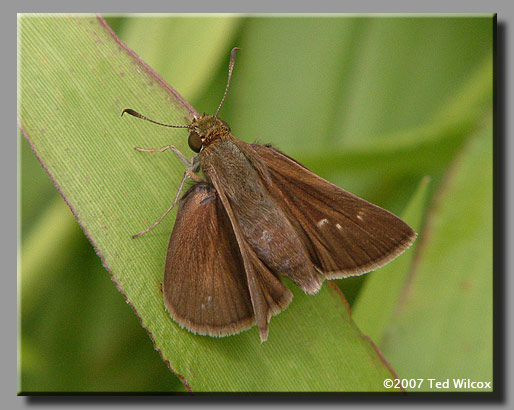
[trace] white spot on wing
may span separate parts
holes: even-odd
[[[338,223],[337,222],[336,226],[338,230],[342,230],[342,226]]]
[[[325,218],[317,222],[317,226],[319,227],[323,227],[322,226],[329,223],[329,221]]]
[[[270,240],[270,235],[268,231],[263,231],[261,236],[260,240],[263,241],[269,242]]]
[[[357,214],[356,216],[357,218],[358,219],[362,221],[363,219],[364,212],[361,209]]]

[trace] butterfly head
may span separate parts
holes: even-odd
[[[191,149],[197,153],[214,141],[230,133],[230,126],[224,121],[214,116],[204,114],[198,118],[194,118],[189,126],[190,131],[188,140],[188,144]]]

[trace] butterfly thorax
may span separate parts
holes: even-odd
[[[194,151],[198,152],[196,148],[201,146],[203,150],[213,142],[225,138],[227,138],[230,134],[230,128],[226,122],[214,116],[204,114],[200,117],[193,119],[190,125],[189,145]]]

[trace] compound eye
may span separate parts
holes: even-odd
[[[188,138],[188,144],[191,149],[192,150],[197,153],[200,152],[202,145],[202,141],[199,135],[199,134],[194,131],[191,131]]]

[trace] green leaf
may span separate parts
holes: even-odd
[[[352,309],[352,318],[362,331],[372,339],[379,347],[383,339],[385,332],[391,325],[394,312],[407,279],[410,267],[415,254],[418,241],[400,258],[398,258],[377,272],[370,273],[367,278]],[[429,182],[430,178],[424,178],[420,183],[416,192],[402,216],[402,219],[418,232],[420,232],[426,207]]]
[[[388,328],[381,349],[402,378],[434,378],[441,382],[450,379],[449,391],[464,391],[455,387],[452,379],[459,378],[488,382],[492,382],[492,335],[493,327],[492,304],[493,263],[492,230],[492,196],[493,192],[492,143],[491,116],[484,128],[468,141],[448,171],[443,184],[430,211],[427,225],[420,242],[414,270],[410,282],[398,304],[396,313]],[[421,390],[431,390],[426,382]]]
[[[383,379],[393,375],[373,346],[359,331],[351,320],[344,299],[335,286],[326,286],[316,297],[308,296],[291,286],[295,299],[290,308],[272,320],[269,341],[261,345],[256,329],[231,337],[219,339],[194,335],[178,327],[165,311],[159,287],[162,277],[165,251],[172,222],[170,217],[152,232],[134,241],[129,236],[146,227],[169,206],[183,170],[181,163],[170,154],[148,155],[133,150],[134,145],[144,145],[143,135],[151,133],[152,147],[173,143],[186,153],[185,132],[152,127],[133,118],[119,118],[124,107],[136,108],[151,117],[171,123],[182,123],[189,110],[152,72],[119,44],[101,20],[74,16],[56,17],[31,17],[22,17],[20,24],[20,97],[19,120],[22,130],[89,237],[118,286],[137,313],[166,361],[195,391],[383,391]]]

